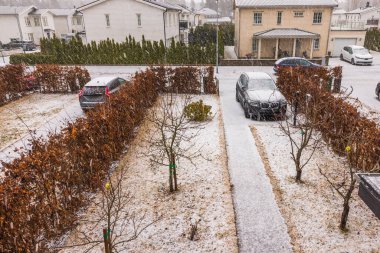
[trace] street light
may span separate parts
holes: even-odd
[[[216,73],[218,73],[218,60],[219,56],[218,47],[218,37],[219,27],[218,18],[219,14],[218,5],[218,0],[216,0],[217,6],[217,20],[216,35]]]

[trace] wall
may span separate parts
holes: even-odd
[[[332,52],[334,47],[334,42],[336,38],[357,38],[357,40],[356,45],[363,46],[364,46],[364,44],[366,32],[365,30],[358,31],[348,30],[332,30],[330,33],[330,38],[328,46],[328,51]]]
[[[63,37],[62,36],[62,34],[68,34],[72,32],[71,26],[71,20],[72,19],[68,20],[68,16],[56,16],[54,17],[55,35],[59,38]]]
[[[158,41],[164,39],[163,10],[132,0],[110,0],[89,8],[82,10],[85,24],[86,32],[87,42],[104,40],[108,38],[111,38],[118,42],[124,41],[127,36],[130,35],[134,37],[138,41],[140,41],[143,34],[147,40],[154,40]],[[179,25],[177,21],[177,24],[171,26],[168,24],[166,33],[168,38],[176,33],[178,37],[179,31]],[[110,14],[110,27],[106,27],[106,21],[105,14]],[[141,14],[141,20],[142,24],[140,28],[137,23],[137,14]],[[167,22],[169,19],[169,14],[167,17]],[[178,15],[176,15],[178,21]]]
[[[277,8],[273,9],[241,9],[236,13],[240,13],[240,31],[241,29],[239,40],[239,49],[238,56],[241,58],[252,51],[252,37],[254,33],[274,28],[296,28],[310,32],[316,33],[320,35],[320,49],[313,52],[313,56],[317,58],[325,56],[327,52],[328,37],[330,26],[330,19],[332,12],[332,8],[294,8],[290,9],[282,8]],[[262,25],[253,25],[253,11],[258,12],[262,12]],[[322,11],[322,24],[313,24],[313,19],[314,11]],[[277,26],[277,12],[282,10],[282,23]],[[304,17],[298,18],[294,17],[294,11],[298,11],[304,11]],[[236,27],[239,22],[238,18],[234,26]]]
[[[16,15],[0,15],[0,25],[1,29],[0,36],[0,41],[4,44],[8,43],[10,42],[10,38],[21,38],[20,34]]]

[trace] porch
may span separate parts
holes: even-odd
[[[260,60],[263,59],[269,59],[276,60],[283,57],[302,57],[312,59],[314,49],[319,49],[319,41],[320,35],[313,33],[297,29],[271,29],[265,31],[259,32],[254,34],[252,40],[252,53],[247,55],[247,58],[251,58]]]

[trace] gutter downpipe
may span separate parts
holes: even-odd
[[[163,13],[164,32],[164,44],[165,48],[164,59],[164,64],[166,64],[166,52],[167,48],[166,37],[166,16],[165,14],[167,13],[167,9],[166,8],[164,12]]]
[[[325,56],[328,55],[328,48],[330,40],[331,25],[332,17],[333,8],[331,8],[331,12],[329,26],[327,40],[327,42]]]

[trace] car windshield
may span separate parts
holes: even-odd
[[[272,90],[276,89],[275,85],[273,81],[274,80],[268,79],[250,79],[248,85],[248,90]]]
[[[363,48],[359,48],[361,49],[354,49],[354,53],[359,54],[368,54],[369,53],[367,49]]]

